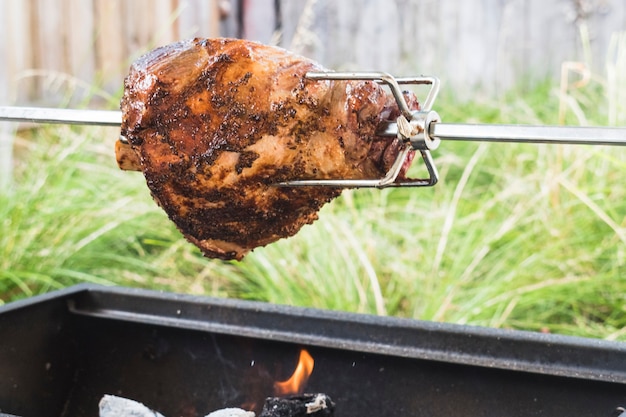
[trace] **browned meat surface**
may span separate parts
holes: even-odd
[[[143,56],[134,63],[126,80],[121,107],[123,112],[122,135],[127,138],[138,157],[152,195],[189,241],[198,246],[206,256],[224,259],[240,259],[252,249],[295,234],[302,226],[317,220],[317,210],[341,193],[340,189],[315,187],[275,187],[277,182],[295,179],[330,178],[379,178],[384,175],[401,147],[396,139],[376,138],[375,132],[380,122],[398,115],[392,96],[373,82],[353,81],[311,81],[304,78],[306,72],[324,70],[316,63],[283,50],[248,41],[228,39],[194,39],[159,48]]]

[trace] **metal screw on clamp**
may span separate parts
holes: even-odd
[[[398,129],[398,135],[400,139],[410,142],[414,150],[434,150],[438,148],[441,142],[439,138],[430,136],[431,124],[442,121],[436,111],[431,110],[429,111],[417,111],[412,113],[410,121],[406,119],[403,115],[399,116],[396,122]]]

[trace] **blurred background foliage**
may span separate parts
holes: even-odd
[[[115,164],[112,145],[119,132],[111,128],[64,126],[23,126],[15,132],[5,132],[3,186],[0,192],[0,304],[82,282],[127,286],[431,320],[626,340],[626,156],[624,148],[513,144],[445,143],[433,154],[441,175],[440,184],[430,189],[350,190],[322,209],[319,220],[293,237],[254,251],[241,262],[225,262],[206,259],[184,239],[150,197],[142,174],[120,171]],[[445,86],[435,106],[446,122],[626,125],[626,33],[612,33],[601,65],[590,62],[592,42],[584,21],[574,21],[581,53],[577,61],[562,61],[557,75],[535,76],[532,81],[521,77],[512,86],[482,89],[478,84],[462,94]],[[91,80],[84,96],[67,86],[84,85],[71,75],[61,79],[58,72],[38,71],[39,85],[66,104],[116,108],[121,92],[121,80],[113,90],[104,83]],[[298,24],[310,25],[323,2],[305,2]],[[419,164],[415,164],[413,175],[423,174]]]

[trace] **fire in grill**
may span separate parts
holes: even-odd
[[[329,396],[321,393],[314,394],[302,393],[313,370],[314,360],[306,350],[302,349],[294,373],[286,381],[275,381],[274,386],[274,392],[281,397],[267,397],[258,417],[332,417],[335,405]],[[121,397],[110,395],[105,395],[99,403],[100,417],[163,417],[161,414],[136,401]],[[236,407],[228,407],[211,412],[205,417],[256,417],[255,412]],[[254,403],[249,403],[243,406],[249,408],[256,408]]]
[[[0,307],[0,412],[20,416],[97,416],[99,400],[107,393],[139,401],[167,416],[204,416],[218,409],[245,405],[259,414],[267,396],[273,394],[275,381],[287,380],[296,367],[301,349],[306,349],[315,360],[315,369],[307,383],[306,392],[322,392],[332,397],[337,417],[386,416],[390,417],[470,415],[475,416],[556,416],[570,415],[610,417],[626,403],[626,346],[622,343],[555,335],[501,330],[254,303],[117,288],[80,286]]]

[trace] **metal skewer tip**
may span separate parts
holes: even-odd
[[[18,122],[67,124],[84,125],[115,126],[120,127],[122,120],[122,111],[87,110],[23,107],[0,106],[0,120]]]
[[[430,135],[443,140],[511,143],[560,144],[626,146],[626,128],[606,127],[585,127],[551,126],[513,125],[493,125],[440,123],[432,123],[429,127]]]

